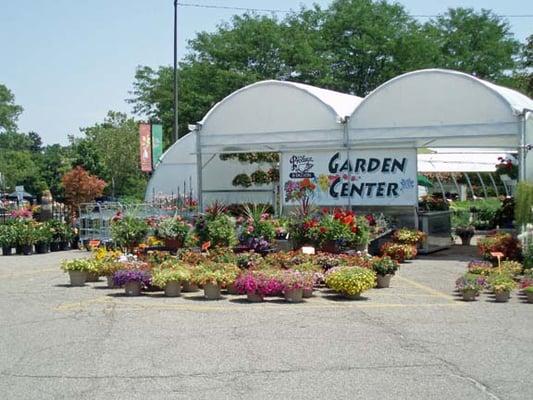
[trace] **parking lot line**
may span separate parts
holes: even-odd
[[[445,293],[439,291],[430,287],[404,277],[398,276],[395,278],[415,287],[434,296],[442,298],[451,301],[455,301],[454,297]]]

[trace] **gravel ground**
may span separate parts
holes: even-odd
[[[237,296],[226,296],[221,301],[204,301],[200,292],[186,294],[180,298],[166,298],[155,292],[136,298],[125,298],[119,290],[108,290],[104,280],[77,288],[68,287],[68,278],[58,268],[60,259],[87,256],[85,252],[73,251],[44,255],[0,257],[0,387],[1,399],[293,399],[488,399],[525,399],[531,396],[530,382],[533,371],[533,307],[515,293],[509,303],[497,304],[485,293],[475,303],[463,303],[453,293],[454,281],[474,255],[472,248],[457,248],[424,257],[402,266],[390,289],[370,290],[361,301],[346,301],[324,290],[302,304],[287,304],[277,298],[261,304],[248,304]]]

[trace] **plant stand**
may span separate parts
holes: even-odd
[[[285,291],[284,295],[287,302],[294,303],[298,303],[303,301],[303,290],[304,289],[300,288],[298,289],[294,289]]]
[[[137,282],[136,281],[132,282],[127,282],[124,287],[125,291],[126,296],[140,296],[141,292],[141,282]]]
[[[87,274],[85,271],[69,271],[70,285],[73,286],[84,286],[85,282],[86,282]]]
[[[392,274],[389,274],[385,275],[377,275],[377,288],[388,288],[390,287],[390,283],[393,276]]]
[[[221,289],[220,285],[216,285],[212,283],[208,283],[204,285],[204,297],[208,300],[217,300],[221,298]]]
[[[167,282],[164,289],[165,295],[165,296],[170,297],[179,297],[181,294],[181,283],[177,281],[170,281],[172,282]]]

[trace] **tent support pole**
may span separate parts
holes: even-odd
[[[472,197],[474,200],[475,196],[475,195],[471,181],[468,175],[469,174],[465,172],[464,175],[467,181],[469,187],[472,194]]]
[[[347,160],[350,160],[350,153],[348,124],[349,118],[349,116],[347,116],[342,120],[343,126],[343,145],[346,149],[347,155]],[[348,210],[352,210],[352,205],[351,196],[347,196],[347,200],[348,202],[347,206]],[[349,171],[349,177],[351,183],[352,173],[351,168]]]
[[[493,176],[491,171],[490,173],[489,171],[489,177],[495,190],[496,196],[499,197],[499,191]]]
[[[461,193],[460,187],[459,185],[456,178],[455,173],[452,172],[451,175],[453,181],[456,188],[458,194],[460,199]]]
[[[484,197],[487,198],[488,198],[488,195],[485,184],[480,173],[478,172],[477,171],[477,175],[481,184],[483,192],[484,192]]]
[[[526,175],[526,150],[525,135],[526,111],[520,114],[520,146],[518,150],[519,158],[519,174],[518,181],[520,182],[525,181]]]
[[[203,184],[202,175],[203,175],[202,168],[203,170],[202,161],[202,151],[200,133],[201,129],[200,125],[197,125],[196,132],[196,143],[197,173],[198,209],[199,213],[204,211],[203,202]]]

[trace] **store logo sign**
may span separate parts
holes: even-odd
[[[291,166],[289,175],[291,179],[295,179],[314,178],[315,174],[310,170],[314,167],[314,162],[313,157],[304,155],[294,155],[289,158],[290,167]]]

